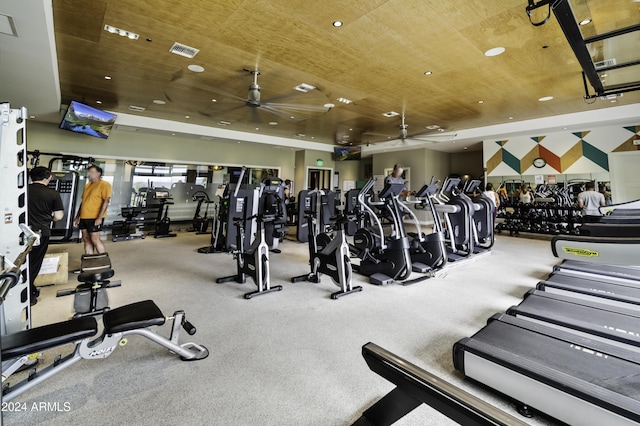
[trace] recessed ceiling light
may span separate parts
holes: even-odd
[[[306,136],[305,134],[299,133],[294,136],[299,137],[301,138]]]
[[[495,47],[484,52],[484,55],[488,57],[498,56],[499,55],[505,52],[505,48],[503,47]]]
[[[205,69],[202,66],[194,64],[191,64],[187,67],[190,71],[198,73],[204,72]]]
[[[111,80],[112,78],[111,76],[107,75],[103,77],[105,78],[103,79],[107,80]]]
[[[343,26],[343,22],[338,20],[336,21],[335,21],[331,24],[335,27],[339,27]]]
[[[437,129],[439,132],[443,132],[446,130],[444,129],[441,128]]]
[[[210,101],[214,102],[217,102],[217,99],[213,99]]]
[[[291,119],[295,119],[295,116],[290,116]]]
[[[469,148],[465,146],[463,149],[466,150]]]
[[[349,131],[352,131],[354,129],[350,128],[349,127]]]
[[[175,133],[171,133],[172,136],[175,136],[177,134]]]
[[[185,118],[188,119],[191,117],[189,115],[185,115]]]
[[[37,117],[34,115],[30,115],[29,118],[34,119]]]
[[[546,97],[542,97],[538,99],[538,101],[543,102],[548,101],[553,99],[553,96],[544,96]]]
[[[578,24],[581,26],[587,25],[588,24],[592,22],[593,21],[589,18],[587,18],[583,20]]]
[[[507,118],[510,120],[513,120],[515,118],[511,116]]]
[[[329,109],[335,107],[335,104],[331,103],[326,103],[322,106]]]
[[[424,75],[428,75],[426,76],[431,75],[432,75],[432,71],[426,71],[425,70]]]
[[[433,124],[431,125],[426,126],[427,129],[432,130],[438,129],[441,127],[438,125]]]
[[[217,123],[220,125],[227,126],[231,124],[231,122],[229,121],[221,120]]]
[[[478,100],[478,104],[483,104],[484,102],[484,100]]]
[[[242,142],[238,141],[237,140],[237,144],[240,144]]]
[[[256,127],[255,130],[259,130],[259,127]]]
[[[153,103],[160,105],[162,105],[166,104],[166,101],[158,99],[154,99],[156,100],[153,100]]]
[[[96,100],[97,105],[98,104],[102,104],[102,101],[100,100]]]
[[[311,139],[314,139],[314,136],[311,136]]]
[[[398,112],[393,111],[389,111],[382,114],[383,116],[388,117],[392,117],[400,115]]]
[[[349,99],[342,97],[340,97],[336,99],[338,100],[338,101],[343,103],[348,104],[352,103],[353,101]]]
[[[269,122],[269,123],[271,126],[275,126],[278,125],[278,122],[272,121],[273,122]]]
[[[609,102],[613,103],[616,103],[618,101],[614,99]]]

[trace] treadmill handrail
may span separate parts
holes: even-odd
[[[395,384],[407,397],[412,398],[431,406],[456,422],[466,425],[508,425],[523,426],[527,424],[491,405],[477,397],[432,374],[379,346],[370,342],[362,346],[362,354],[371,370]],[[375,419],[366,418],[370,422]]]

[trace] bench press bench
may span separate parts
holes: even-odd
[[[104,329],[98,337],[98,323],[94,317],[83,317],[35,328],[4,336],[1,342],[3,394],[2,401],[8,402],[51,377],[83,359],[100,359],[109,357],[117,347],[126,345],[128,335],[141,335],[166,348],[171,352],[179,355],[182,361],[202,360],[208,356],[208,350],[203,346],[193,343],[178,344],[180,326],[191,335],[195,334],[196,328],[187,321],[183,311],[176,311],[172,317],[166,318],[156,304],[151,299],[127,305],[105,312],[102,318]],[[28,362],[30,355],[70,343],[76,344],[74,352],[62,358],[59,354],[52,364],[39,371],[32,369],[26,379],[12,386],[4,383],[10,376]],[[157,334],[151,327],[164,325],[169,318],[174,321],[169,339]]]

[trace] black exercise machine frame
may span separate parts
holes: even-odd
[[[362,347],[362,355],[371,370],[395,384],[396,388],[366,410],[353,426],[380,426],[391,425],[422,404],[427,404],[458,423],[465,425],[509,425],[524,426],[525,423],[461,389],[424,370],[413,364],[373,343],[369,342]]]

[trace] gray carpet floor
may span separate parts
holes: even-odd
[[[194,341],[208,347],[211,356],[199,362],[183,362],[161,347],[136,335],[105,360],[84,360],[13,401],[25,403],[26,411],[4,413],[4,424],[97,425],[133,424],[140,425],[214,424],[221,425],[348,425],[394,386],[369,370],[361,355],[361,345],[371,341],[503,409],[518,416],[509,400],[467,379],[453,369],[451,346],[462,337],[470,336],[485,325],[488,317],[520,302],[523,294],[549,273],[556,259],[552,258],[549,241],[499,236],[492,254],[465,265],[449,269],[446,275],[407,287],[398,286],[376,287],[357,274],[355,280],[365,291],[332,301],[328,295],[337,289],[326,276],[321,284],[302,283],[291,284],[288,278],[308,271],[308,246],[286,240],[281,246],[283,254],[271,256],[272,283],[284,285],[284,290],[246,301],[241,295],[255,288],[252,282],[215,284],[215,278],[235,273],[235,264],[230,254],[197,254],[196,249],[209,243],[209,236],[181,233],[175,238],[106,243],[121,287],[108,290],[112,308],[145,299],[153,299],[166,315],[183,308],[198,331],[194,337],[182,332],[180,342]],[[55,298],[55,292],[65,286],[44,287],[39,301],[32,311],[34,327],[70,318],[73,297]],[[446,425],[454,423],[424,404],[400,421],[398,425]],[[33,402],[68,403],[69,412],[33,410]],[[82,244],[68,244],[70,270],[79,267]],[[70,353],[71,345],[44,352],[41,365],[49,363],[58,353]],[[526,420],[534,425],[553,424],[552,420],[540,416]],[[169,328],[166,324],[158,332],[168,336]],[[75,276],[70,274],[68,287],[75,286]]]

